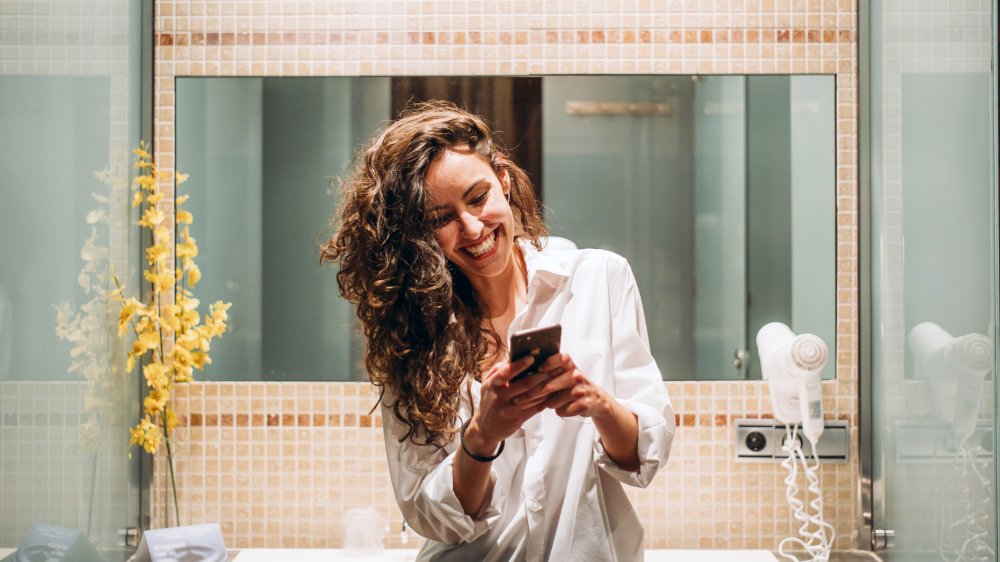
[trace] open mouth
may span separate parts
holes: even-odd
[[[471,245],[461,248],[462,251],[476,259],[482,259],[490,255],[496,250],[498,237],[499,233],[499,229],[495,229],[481,241]]]

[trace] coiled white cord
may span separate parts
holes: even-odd
[[[789,455],[781,463],[788,473],[785,479],[786,497],[794,519],[802,523],[798,531],[798,536],[789,537],[781,541],[778,548],[779,555],[792,562],[802,562],[797,556],[785,551],[794,547],[809,556],[808,562],[828,562],[835,537],[835,528],[823,519],[823,499],[818,476],[819,459],[815,452],[815,444],[813,444],[813,455],[815,463],[810,466],[797,437],[798,425],[786,425],[786,437],[781,449]],[[805,502],[799,498],[798,471],[800,464],[808,484],[806,498],[811,494],[814,498],[808,503],[812,513],[807,510]]]
[[[952,466],[953,472],[952,484],[942,491],[941,512],[942,534],[939,552],[943,560],[950,562],[983,562],[995,560],[995,553],[987,540],[987,525],[990,517],[992,496],[990,474],[991,470],[989,456],[984,455],[984,460],[980,460],[981,446],[974,447],[963,441],[958,445]],[[950,518],[945,511],[945,506],[954,502],[954,513]],[[972,484],[978,484],[978,489],[973,493]]]

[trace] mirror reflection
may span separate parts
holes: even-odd
[[[489,119],[514,157],[527,170],[538,191],[551,232],[580,246],[605,248],[628,257],[642,292],[652,351],[667,381],[761,378],[753,336],[762,325],[775,320],[835,343],[835,112],[833,75],[803,76],[586,76],[496,77],[178,78],[176,87],[177,169],[191,175],[177,193],[191,195],[186,207],[202,219],[190,227],[199,244],[206,292],[234,304],[227,341],[213,349],[213,364],[205,370],[205,380],[366,380],[352,308],[339,297],[334,272],[319,266],[318,249],[337,203],[335,177],[345,172],[357,148],[413,99],[450,99]]]

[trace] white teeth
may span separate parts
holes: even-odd
[[[491,235],[482,242],[476,245],[465,247],[464,250],[476,257],[481,256],[493,249],[496,243],[496,230]]]

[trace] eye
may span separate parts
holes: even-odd
[[[484,204],[489,197],[490,191],[487,189],[479,194],[470,201],[470,204],[477,206]]]
[[[443,227],[452,221],[451,215],[447,214],[442,214],[427,218],[427,221],[431,228],[436,230]]]

